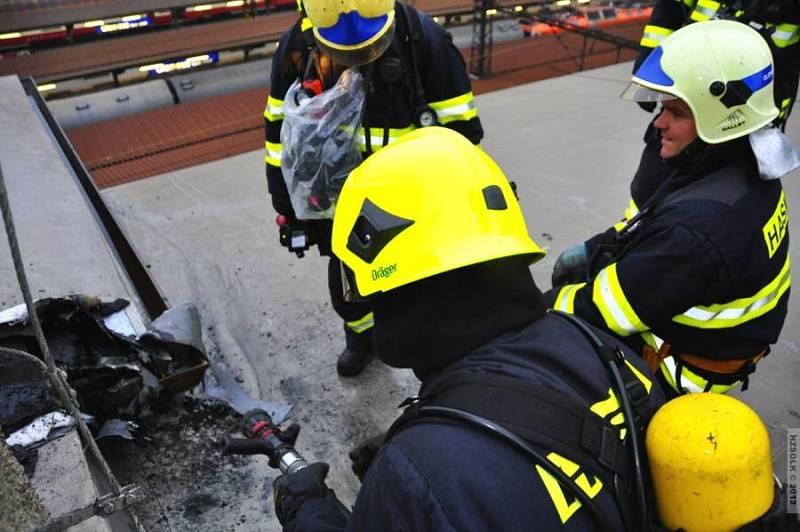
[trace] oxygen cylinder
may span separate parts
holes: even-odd
[[[680,396],[664,405],[652,419],[646,434],[646,445],[661,524],[672,530],[712,532],[732,531],[766,513],[772,505],[774,494],[769,437],[763,422],[753,410],[741,401],[729,396],[709,393],[699,393]]]

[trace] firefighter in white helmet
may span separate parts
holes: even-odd
[[[660,155],[672,172],[642,207],[639,213],[560,257],[555,266],[550,301],[554,308],[571,312],[616,334],[646,358],[662,382],[675,394],[704,391],[725,392],[740,383],[745,389],[750,375],[778,338],[785,320],[791,280],[790,275],[787,203],[779,178],[798,166],[798,153],[772,122],[779,113],[773,101],[773,63],[768,45],[754,29],[735,21],[712,21],[686,26],[665,38],[636,71],[625,97],[639,101],[658,101],[663,109],[655,124],[660,140]]]

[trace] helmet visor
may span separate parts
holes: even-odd
[[[384,33],[367,43],[355,45],[335,45],[322,37],[319,31],[315,28],[314,33],[317,43],[337,64],[348,67],[364,65],[368,64],[378,59],[387,50],[395,36],[395,24],[392,24]]]
[[[632,80],[620,96],[622,99],[639,102],[662,102],[677,99],[675,95],[660,91],[655,90],[644,86]]]

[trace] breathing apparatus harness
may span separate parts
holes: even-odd
[[[398,34],[396,40],[403,43],[411,43],[408,48],[412,74],[411,87],[413,94],[413,110],[412,123],[418,128],[433,126],[437,124],[437,115],[435,110],[428,105],[420,72],[420,54],[426,53],[426,42],[422,34],[422,26],[417,12],[411,12],[404,2],[395,2],[395,11],[397,15]],[[312,97],[318,95],[335,83],[337,76],[324,76],[319,72],[315,72],[315,60],[319,52],[311,30],[307,29],[303,32],[305,64],[305,69],[302,81],[305,96]],[[404,74],[403,61],[398,57],[385,54],[381,58],[362,67],[365,81],[365,86],[368,94],[374,94],[373,78],[376,68],[381,79],[389,85],[387,101],[391,102],[393,86],[402,80]],[[367,121],[366,108],[369,97],[364,102],[362,125],[365,132],[366,153],[372,154],[372,141]],[[383,146],[388,144],[390,114],[387,110],[384,128]],[[300,16],[305,16],[304,10]]]
[[[407,398],[400,406],[407,408],[386,433],[386,442],[410,424],[423,418],[443,418],[464,423],[495,437],[524,455],[550,474],[588,510],[601,529],[610,531],[616,529],[593,499],[556,465],[533,447],[531,443],[541,445],[577,462],[602,479],[604,485],[613,486],[616,501],[627,530],[653,530],[650,506],[649,483],[641,437],[655,410],[642,383],[628,366],[621,350],[604,343],[580,318],[552,310],[552,314],[570,323],[586,338],[609,371],[623,412],[628,436],[622,441],[615,427],[568,396],[515,378],[491,373],[458,373],[446,379],[420,397]]]

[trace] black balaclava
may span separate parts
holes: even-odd
[[[377,297],[373,303],[375,326],[373,330],[373,343],[376,355],[387,365],[400,368],[412,368],[421,380],[425,380],[437,370],[472,351],[489,340],[505,332],[527,325],[543,315],[546,310],[542,294],[535,284],[529,269],[530,255],[522,255],[494,260],[440,274],[390,291]]]
[[[673,167],[689,181],[700,178],[717,169],[730,164],[750,165],[757,173],[757,164],[748,137],[744,136],[736,139],[717,144],[708,144],[698,137],[678,155],[664,161],[669,165]]]

